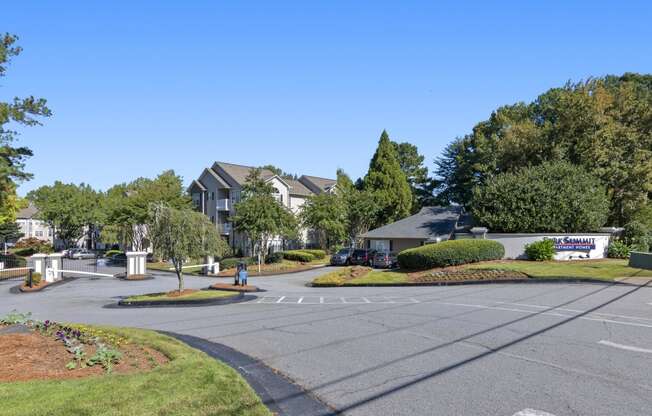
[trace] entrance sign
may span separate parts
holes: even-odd
[[[561,238],[553,237],[548,239],[554,240],[555,246],[555,250],[560,251],[590,251],[596,249],[596,237],[572,237],[568,236]]]
[[[543,237],[544,240],[551,240],[554,242],[555,254],[555,260],[595,259],[600,259],[605,257],[609,242],[609,235],[562,235],[556,236],[552,235]]]

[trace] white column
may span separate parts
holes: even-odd
[[[146,275],[146,262],[147,252],[126,252],[127,260],[127,276],[140,275]]]
[[[59,253],[49,254],[50,262],[50,266],[53,271],[53,276],[52,280],[55,281],[61,279],[62,276],[58,273],[57,272],[62,269],[62,259],[63,255]],[[50,283],[51,283],[50,280],[45,279]]]
[[[207,256],[204,258],[204,262],[205,266],[203,267],[202,274],[206,275],[215,274],[219,273],[219,263],[217,263],[217,271],[215,270],[216,268],[216,264],[214,261],[214,256]]]
[[[46,263],[47,255],[45,254],[38,253],[33,255],[32,254],[31,258],[33,262],[34,273],[39,273],[43,279],[47,278],[46,277]]]

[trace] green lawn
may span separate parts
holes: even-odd
[[[471,264],[461,267],[467,269],[517,271],[536,279],[596,279],[610,281],[618,278],[639,277],[652,277],[652,270],[639,269],[628,267],[628,260],[610,259],[601,260],[553,261],[546,262],[520,261],[509,260]],[[390,285],[402,284],[411,282],[406,271],[385,271],[373,270],[363,276],[351,277],[351,267],[342,267],[314,279],[313,284],[317,286],[322,285],[353,286],[367,284],[381,285],[385,284]],[[420,273],[412,273],[417,278],[420,274],[427,275],[430,271],[424,271]],[[432,269],[444,272],[447,269]]]
[[[152,331],[129,329],[110,329],[136,343],[149,346],[165,354],[172,361],[150,372],[125,375],[107,375],[83,379],[59,381],[37,381],[0,384],[0,400],[3,415],[13,416],[77,415],[92,416],[111,416],[134,415],[144,416],[177,415],[192,415],[271,416],[270,412],[244,380],[231,368],[180,342]]]
[[[320,276],[313,280],[313,285],[351,285],[374,284],[398,284],[408,282],[407,274],[403,272],[372,270],[364,275],[356,277],[351,277],[351,273],[352,267],[342,267],[324,275]]]
[[[505,261],[474,264],[465,266],[466,268],[477,269],[510,270],[518,271],[526,274],[533,278],[542,278],[546,279],[563,278],[589,278],[612,281],[616,278],[631,277],[652,277],[652,270],[639,269],[628,267],[628,260],[612,259],[597,260],[559,261],[533,262],[535,261]]]
[[[168,301],[191,300],[196,300],[211,299],[232,297],[238,295],[238,292],[213,290],[201,290],[186,295],[175,297],[171,297],[167,296],[167,293],[158,293],[139,295],[129,297],[124,300],[130,302],[149,301]]]

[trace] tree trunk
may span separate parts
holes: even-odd
[[[177,261],[174,261],[175,270],[178,278],[179,289],[179,293],[182,293],[184,289],[184,281],[183,276],[182,263],[178,263]]]

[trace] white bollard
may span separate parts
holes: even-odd
[[[134,276],[141,276],[146,274],[146,262],[147,252],[126,252],[127,260],[127,277]]]
[[[49,255],[50,263],[50,267],[52,270],[52,281],[48,280],[50,277],[46,275],[46,280],[50,283],[54,281],[60,280],[63,276],[57,271],[62,270],[62,259],[63,255],[59,253],[54,253]]]

